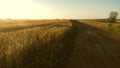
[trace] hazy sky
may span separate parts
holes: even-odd
[[[68,19],[72,18],[77,19],[75,18],[82,19],[86,19],[103,18],[107,18],[109,13],[112,11],[117,11],[119,14],[119,19],[120,17],[120,0],[0,0],[0,18],[5,18],[22,19],[64,19],[62,18]]]

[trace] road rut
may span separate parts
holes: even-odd
[[[72,55],[70,59],[70,61],[67,66],[66,68],[120,68],[120,41],[119,37],[109,33],[101,30],[92,26],[88,25],[76,20],[71,20],[72,24],[76,27],[77,27],[78,31],[78,35],[75,40],[73,45],[74,47]]]

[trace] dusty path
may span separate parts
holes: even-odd
[[[72,22],[74,26],[78,28],[78,35],[76,39],[74,44],[74,48],[73,53],[70,60],[70,64],[69,62],[66,68],[120,68],[120,39],[117,37],[113,35],[96,28],[89,25],[83,23],[76,20],[71,20],[71,22]]]

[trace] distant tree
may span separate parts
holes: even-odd
[[[115,23],[117,18],[118,14],[117,12],[112,11],[109,16],[108,21],[110,23]]]

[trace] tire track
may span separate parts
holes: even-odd
[[[74,46],[73,55],[70,60],[70,63],[68,63],[68,67],[66,68],[120,68],[120,60],[119,56],[120,52],[119,47],[120,49],[120,39],[119,39],[108,33],[94,27],[83,23],[76,20],[71,20],[72,23],[78,28],[79,32],[78,31],[79,35],[76,38],[76,39],[73,46]]]

